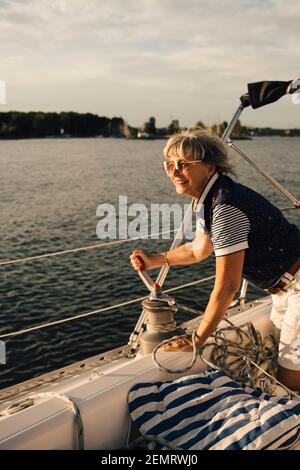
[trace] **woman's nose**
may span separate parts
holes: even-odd
[[[178,175],[182,173],[178,170],[180,169],[177,169],[175,166],[173,170],[172,171],[172,172],[174,175]]]

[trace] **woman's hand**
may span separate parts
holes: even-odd
[[[188,335],[182,337],[174,340],[169,343],[164,345],[160,350],[160,351],[167,352],[191,352],[193,351],[193,347],[192,336],[188,334]],[[198,350],[203,343],[195,338],[196,349],[197,348]]]
[[[131,263],[134,269],[137,270],[151,269],[154,265],[153,260],[154,257],[146,253],[145,251],[137,249],[138,250],[134,250],[130,256]]]

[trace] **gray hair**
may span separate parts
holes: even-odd
[[[229,162],[227,146],[223,142],[217,135],[205,130],[189,130],[175,134],[169,138],[163,151],[164,157],[167,159],[172,158],[190,160],[198,160],[215,165],[217,173],[231,173],[235,175],[232,164]]]

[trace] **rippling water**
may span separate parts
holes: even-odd
[[[96,234],[96,207],[105,202],[118,206],[119,195],[128,195],[128,204],[138,202],[148,206],[152,203],[188,203],[189,199],[177,197],[172,186],[161,173],[160,164],[164,141],[128,141],[121,139],[57,139],[0,141],[0,181],[2,208],[0,232],[2,261],[99,243]],[[133,248],[141,247],[151,252],[166,250],[171,242],[167,240],[140,240],[113,247],[66,255],[13,266],[0,267],[0,291],[1,295],[0,330],[2,334],[27,327],[68,317],[145,295],[147,291],[129,263],[129,256]],[[0,365],[1,388],[66,365],[126,343],[141,311],[139,303],[90,317],[11,338],[6,340],[7,365]],[[257,161],[294,194],[299,197],[299,138],[257,138],[251,141],[237,142],[238,146]],[[282,207],[290,204],[268,182],[238,156],[233,157],[240,181],[254,188]],[[171,287],[214,274],[213,258],[198,265],[172,268],[164,286]],[[194,307],[207,302],[212,282],[179,291],[174,295],[178,301]],[[290,211],[286,217],[299,224],[299,211]],[[250,290],[250,298],[259,297],[260,293]],[[180,313],[177,318],[180,322],[188,318]]]

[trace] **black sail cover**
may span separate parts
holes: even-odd
[[[299,86],[300,80],[295,81],[292,80],[288,81],[265,81],[250,83],[248,85],[248,94],[242,95],[241,100],[245,107],[251,105],[253,109],[269,104],[276,101],[280,98],[287,93],[293,93]],[[293,86],[290,85],[293,83]]]

